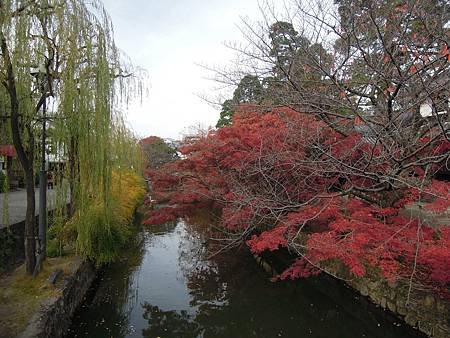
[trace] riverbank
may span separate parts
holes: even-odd
[[[145,192],[145,187],[140,176],[130,171],[112,172],[111,195],[110,203],[115,207],[103,205],[104,202],[94,198],[86,208],[76,210],[74,217],[67,221],[59,219],[59,222],[49,222],[47,256],[59,256],[45,260],[43,270],[34,278],[26,274],[23,266],[0,276],[0,337],[61,337],[67,330],[74,312],[81,302],[95,277],[98,267],[115,261],[126,248],[128,241],[135,231],[132,225],[137,207],[141,205]],[[0,257],[14,257],[9,251],[5,250],[4,254],[0,253]],[[79,253],[82,257],[74,256]]]
[[[450,302],[440,297],[430,290],[410,289],[410,284],[406,281],[392,284],[375,274],[371,274],[361,278],[352,279],[346,282],[353,288],[369,299],[375,304],[386,310],[390,311],[409,325],[417,329],[430,337],[437,338],[446,338],[450,337]]]
[[[49,258],[45,261],[43,269],[36,278],[26,274],[23,265],[12,271],[0,275],[0,338],[9,338],[13,337],[26,338],[31,338],[63,337],[71,324],[73,315],[82,302],[98,273],[98,268],[93,261],[72,254],[68,254],[62,257]],[[137,226],[140,222],[140,214],[137,210],[134,214],[134,222],[130,223],[129,232],[135,234],[139,231]]]
[[[4,338],[17,337],[59,337],[67,328],[75,308],[80,304],[95,275],[95,267],[78,256],[67,256],[56,258],[47,258],[42,271],[35,279],[25,273],[24,265],[11,272],[3,274],[0,279],[0,337]]]

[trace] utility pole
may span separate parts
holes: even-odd
[[[39,272],[46,257],[46,245],[47,223],[47,181],[46,158],[46,129],[47,115],[46,117],[47,109],[47,72],[45,66],[41,64],[36,68],[32,68],[30,71],[31,75],[36,77],[38,86],[40,87],[43,96],[42,111],[42,124],[41,155],[41,163],[39,179],[39,225],[38,238],[39,242],[38,249],[38,255],[33,275],[36,276]]]
[[[46,244],[47,222],[47,181],[46,158],[46,97],[44,97],[42,115],[42,144],[41,165],[39,179],[39,234],[40,246],[39,244],[40,251],[39,256],[43,257],[37,262],[40,262],[44,261],[46,257]],[[46,95],[45,88],[44,90],[44,95]]]

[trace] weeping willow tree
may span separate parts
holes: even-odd
[[[114,42],[110,18],[99,1],[65,0],[0,0],[0,80],[2,85],[0,96],[8,98],[6,104],[9,115],[9,125],[14,145],[24,172],[27,195],[27,206],[25,226],[25,244],[26,272],[32,273],[36,265],[34,174],[38,153],[36,140],[40,133],[40,112],[43,105],[48,101],[53,144],[56,144],[56,153],[66,165],[61,175],[68,180],[70,188],[70,214],[86,212],[93,199],[102,201],[101,206],[107,215],[112,206],[110,196],[112,170],[120,156],[114,147],[119,133],[124,140],[128,137],[120,125],[120,111],[113,109],[118,103],[129,100],[132,95],[141,95],[143,90],[141,71],[132,67],[121,55]],[[34,79],[30,74],[30,67],[39,68],[41,76]],[[82,230],[83,226],[90,227],[87,223],[79,225],[79,234],[90,233]],[[108,233],[109,221],[105,220],[105,232]]]

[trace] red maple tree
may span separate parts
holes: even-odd
[[[429,212],[444,212],[450,205],[450,183],[432,179],[441,166],[423,160],[448,152],[450,144],[444,137],[427,138],[409,155],[400,147],[384,147],[365,138],[350,125],[342,125],[349,131],[344,135],[312,115],[300,113],[286,107],[280,107],[264,113],[245,110],[234,115],[233,125],[186,140],[180,150],[184,157],[159,169],[148,172],[154,187],[153,199],[162,206],[149,211],[146,223],[161,223],[191,214],[198,208],[215,207],[221,210],[220,225],[230,247],[245,241],[254,253],[288,248],[301,257],[279,277],[288,278],[304,277],[326,270],[330,261],[338,261],[345,266],[350,274],[359,277],[374,269],[388,280],[410,279],[444,293],[450,280],[450,227],[430,223],[410,210],[420,209],[419,215]],[[410,159],[399,169],[398,158],[406,156]]]

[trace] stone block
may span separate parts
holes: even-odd
[[[418,324],[419,330],[429,336],[432,336],[434,331],[433,326],[432,324],[426,321],[420,321]]]
[[[449,328],[445,329],[444,329],[440,327],[435,327],[434,330],[433,334],[433,338],[448,338],[448,336]]]
[[[395,303],[390,301],[387,301],[387,307],[391,312],[396,313],[397,308]]]
[[[48,279],[48,283],[55,285],[59,277],[63,275],[63,271],[60,269],[57,270],[52,272],[49,277]]]
[[[370,297],[375,304],[380,305],[382,300],[384,297],[381,291],[379,290],[375,290],[374,292],[370,293]]]
[[[361,285],[359,289],[360,289],[360,293],[364,296],[368,296],[369,295],[369,291],[368,287],[364,284],[362,285]]]
[[[402,316],[406,316],[408,312],[407,307],[406,309],[405,303],[402,299],[398,298],[397,298],[396,302],[397,312],[399,314]]]
[[[436,308],[438,312],[442,313],[449,312],[449,310],[446,306],[441,300],[437,299],[436,302]],[[450,313],[449,316],[450,318]]]
[[[435,304],[435,298],[431,295],[427,295],[424,300],[424,305],[428,308],[432,308]]]
[[[413,313],[411,313],[411,312],[407,314],[405,318],[405,322],[411,326],[416,327],[417,327],[418,320],[417,316]]]
[[[379,285],[379,282],[377,281],[372,281],[368,283],[368,287],[370,290],[374,290],[378,289]]]

